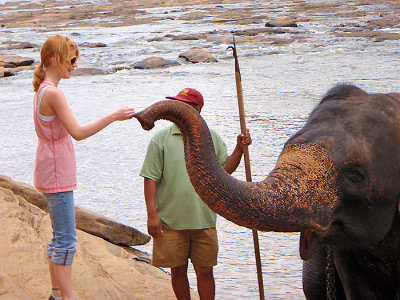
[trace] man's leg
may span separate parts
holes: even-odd
[[[199,295],[201,300],[214,300],[215,298],[215,282],[213,274],[213,267],[202,267],[194,265],[193,266],[194,268],[196,273],[197,279],[197,286]]]
[[[187,274],[188,263],[185,264],[177,267],[171,268],[171,274],[172,286],[176,296],[178,300],[189,300],[190,298],[190,292],[188,279]]]

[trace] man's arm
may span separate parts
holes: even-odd
[[[227,161],[225,167],[225,171],[230,174],[231,174],[236,170],[240,163],[242,155],[243,155],[243,150],[244,146],[248,146],[252,143],[251,137],[249,133],[249,130],[247,129],[245,134],[241,134],[237,136],[237,143],[235,148],[232,153],[227,159]]]
[[[144,194],[146,203],[147,213],[147,222],[148,232],[154,239],[158,239],[162,232],[162,228],[161,221],[157,213],[156,197],[157,193],[157,182],[148,178],[144,178]]]

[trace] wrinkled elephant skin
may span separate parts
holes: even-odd
[[[212,141],[206,124],[199,114],[190,106],[178,101],[161,101],[135,115],[144,129],[150,130],[157,119],[166,119],[176,123],[183,134],[187,169],[195,190],[209,207],[225,218],[239,225],[263,231],[301,232],[300,245],[300,255],[305,261],[303,269],[303,287],[307,299],[325,299],[329,296],[338,299],[400,299],[400,226],[398,210],[400,190],[400,94],[369,94],[352,85],[339,85],[331,89],[311,113],[305,126],[286,142],[274,168],[264,181],[253,183],[240,181],[227,174],[219,164],[214,152]]]

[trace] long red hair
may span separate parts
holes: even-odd
[[[39,86],[43,81],[45,77],[45,71],[46,67],[50,65],[50,59],[54,57],[57,66],[62,72],[64,68],[64,62],[68,59],[68,55],[71,51],[75,51],[75,54],[78,58],[79,54],[79,50],[77,44],[67,37],[59,35],[55,35],[48,38],[41,48],[40,54],[41,58],[41,62],[36,68],[34,72],[32,84],[35,92],[38,91]]]

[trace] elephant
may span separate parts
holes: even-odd
[[[338,84],[331,88],[311,112],[305,125],[285,143],[274,168],[262,182],[246,182],[236,179],[225,172],[217,160],[207,125],[200,115],[190,106],[175,100],[160,101],[134,115],[145,130],[151,130],[156,120],[165,119],[174,122],[182,132],[187,170],[194,188],[204,202],[214,211],[228,220],[241,226],[262,231],[289,232],[300,232],[300,256],[303,260],[303,290],[307,299],[400,299],[400,220],[399,216],[400,176],[400,93],[375,94],[369,93],[351,84]]]

